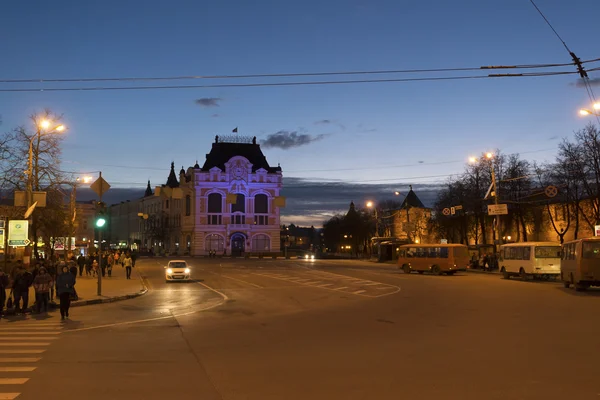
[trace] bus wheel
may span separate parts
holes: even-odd
[[[436,275],[441,275],[441,271],[439,266],[435,265],[431,268],[431,272]]]
[[[519,274],[521,279],[526,280],[527,278],[527,274],[525,272],[524,268],[521,267],[519,271]]]
[[[583,291],[587,290],[589,286],[586,284],[582,283],[578,283],[576,284],[575,285],[575,290],[578,291]]]
[[[510,275],[506,270],[503,266],[501,271],[503,276],[503,279],[510,279]]]
[[[410,274],[411,270],[410,266],[406,264],[404,264],[402,270],[403,268],[404,273],[406,274]]]

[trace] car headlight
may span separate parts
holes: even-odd
[[[308,259],[309,257],[309,255],[305,255],[305,259]]]
[[[184,274],[189,274],[190,273],[190,269],[188,268],[186,268],[184,272],[186,273]]]
[[[168,274],[172,274],[173,272],[174,271],[170,268],[168,268],[167,271]]]
[[[311,255],[311,259],[314,260],[315,258],[315,256],[313,255]]]

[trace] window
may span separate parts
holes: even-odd
[[[423,258],[427,257],[427,248],[417,248],[416,255],[417,258]]]
[[[582,245],[582,250],[583,258],[586,259],[600,259],[600,242],[598,242],[584,241]]]
[[[264,194],[257,194],[255,197],[255,203],[254,212],[257,214],[268,214],[268,196]]]
[[[232,216],[232,223],[235,224],[245,224],[245,215],[238,214]]]
[[[221,225],[222,223],[222,216],[220,215],[208,215],[207,222],[210,225]]]
[[[531,248],[529,247],[524,247],[523,249],[522,260],[530,260],[531,252]]]
[[[535,258],[560,258],[560,253],[561,249],[560,246],[540,246],[535,248]]]
[[[398,257],[402,257],[402,258],[406,257],[406,250],[402,249],[404,250],[399,250],[398,255]]]
[[[440,250],[440,248],[437,248],[433,247],[428,249],[429,250],[428,254],[428,258],[439,258]]]
[[[222,211],[222,198],[221,194],[217,193],[212,193],[208,195],[208,213],[221,213]]]
[[[442,258],[448,258],[449,250],[447,247],[442,247],[440,248],[439,257]]]
[[[417,249],[415,248],[409,248],[407,251],[407,257],[410,258],[414,258],[417,251]]]
[[[245,213],[245,196],[242,194],[237,193],[237,196],[236,203],[231,205],[231,211],[232,213],[237,212]]]
[[[222,252],[224,248],[224,240],[222,236],[215,234],[211,234],[206,237],[205,246],[206,250],[208,251],[212,250],[220,252]]]
[[[270,249],[270,240],[269,236],[261,234],[259,235],[255,235],[252,239],[252,250],[257,252],[264,251],[269,251]]]
[[[255,216],[254,219],[254,224],[257,225],[268,225],[268,216],[265,216],[261,215],[259,216]]]
[[[190,195],[186,195],[185,202],[185,214],[186,216],[190,216],[191,214],[191,197]]]

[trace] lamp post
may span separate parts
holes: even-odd
[[[495,205],[499,205],[499,194],[495,172],[494,164],[493,162],[494,158],[494,154],[490,152],[486,152],[484,156],[486,160],[490,162],[491,177],[492,183],[492,187],[494,194],[494,201]],[[494,232],[498,242],[498,246],[502,245],[503,239],[501,235],[501,220],[499,215],[495,215]],[[479,161],[476,157],[470,157],[469,160],[470,163],[475,163]]]
[[[592,105],[593,111],[589,109],[583,108],[579,110],[579,114],[582,116],[586,116],[593,115],[597,117],[600,117],[600,103],[595,103]]]
[[[366,206],[368,208],[373,208],[374,210],[375,221],[376,227],[376,237],[380,236],[379,235],[379,228],[378,213],[377,208],[373,201],[367,201]]]

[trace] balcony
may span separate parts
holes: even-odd
[[[228,229],[231,230],[248,230],[250,229],[252,225],[250,224],[228,224]]]

